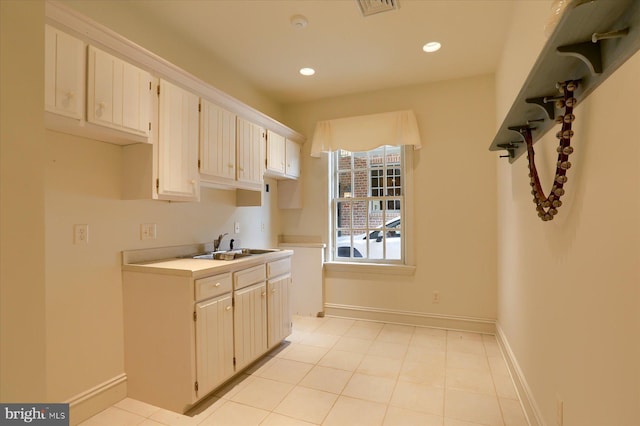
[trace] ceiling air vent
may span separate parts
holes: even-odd
[[[363,16],[367,16],[378,13],[383,12],[394,10],[399,8],[399,0],[356,0],[359,7]]]

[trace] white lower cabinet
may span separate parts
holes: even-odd
[[[267,286],[268,300],[267,298],[268,326],[268,347],[271,348],[277,345],[284,339],[291,334],[291,319],[290,296],[291,274],[287,275],[268,281]]]
[[[233,325],[232,294],[228,293],[223,296],[198,303],[195,310],[196,314],[196,372],[197,378],[195,387],[198,395],[206,395],[234,374]]]
[[[214,390],[260,357],[290,334],[291,322],[288,291],[290,282],[290,255],[285,258],[248,267],[237,265],[236,269],[199,278],[180,274],[172,275],[163,267],[157,272],[147,265],[143,271],[123,269],[123,294],[125,349],[125,371],[127,375],[128,396],[172,411],[183,413]]]
[[[267,350],[267,330],[266,325],[267,317],[266,294],[266,282],[262,282],[234,292],[235,305],[234,310],[235,332],[234,340],[235,346],[236,369],[239,370],[250,364]]]
[[[277,345],[284,339],[292,333],[292,325],[290,295],[290,288],[292,283],[290,258],[285,258],[280,260],[268,263],[267,268],[268,279],[267,284],[267,325],[268,347],[271,348]]]
[[[267,324],[266,289],[266,272],[265,263],[238,271],[233,273],[234,291],[234,346],[237,371],[248,365],[267,350]]]

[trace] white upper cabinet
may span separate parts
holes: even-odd
[[[88,53],[87,109],[87,118],[88,122],[134,134],[148,137],[151,129],[150,117],[151,75],[147,72],[93,46],[89,46]]]
[[[204,99],[201,102],[200,133],[200,177],[202,183],[225,184],[233,184],[236,179],[236,115]]]
[[[198,148],[199,120],[199,97],[165,80],[160,79],[159,91],[158,148],[158,172],[157,191],[159,199],[164,199],[186,201],[199,201]]]
[[[247,120],[237,117],[237,171],[236,176],[239,188],[262,191],[264,169],[264,160],[265,130],[261,127]]]
[[[264,146],[265,132],[263,128],[232,113],[204,99],[201,102],[200,145],[200,176],[202,185],[226,188],[236,188],[261,191],[263,182],[264,166]]]
[[[289,139],[286,139],[285,160],[286,160],[285,169],[285,176],[296,179],[300,177],[301,148],[299,144]]]
[[[284,175],[285,171],[285,138],[277,133],[268,130],[267,135],[267,148],[266,171],[269,174],[280,176]]]
[[[58,30],[46,24],[45,27],[45,110],[49,112],[80,120],[84,119],[86,46],[84,42]]]
[[[297,179],[300,175],[300,145],[294,141],[284,137],[272,131],[267,131],[266,166],[266,174],[279,179],[285,178],[288,179]]]
[[[126,199],[154,199],[176,201],[194,201],[199,199],[200,184],[237,190],[237,205],[250,206],[261,205],[264,177],[267,167],[274,169],[269,175],[282,179],[295,179],[295,161],[287,165],[285,137],[302,143],[305,137],[132,42],[58,2],[45,2],[44,103],[46,128],[90,139],[123,145],[123,164],[122,197]],[[267,128],[272,129],[270,140],[270,154],[267,162]],[[202,98],[202,112],[197,111]]]

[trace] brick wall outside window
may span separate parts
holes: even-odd
[[[371,197],[370,188],[372,176],[370,175],[371,169],[367,168],[367,160],[361,157],[354,157],[354,168],[351,172],[351,156],[340,156],[338,162],[339,178],[339,192],[342,197],[349,194],[353,197]],[[369,202],[363,201],[356,202],[342,202],[339,207],[338,218],[338,227],[349,228],[351,216],[353,210],[353,220],[352,227],[355,233],[362,233],[367,226],[367,214],[369,214],[369,221],[368,228],[375,228],[384,224],[383,210],[370,210]],[[400,169],[400,155],[395,153],[386,154],[387,169]],[[383,167],[382,157],[372,159],[371,166],[379,165],[382,171]],[[388,210],[386,220],[399,216]],[[341,235],[349,235],[350,231],[341,231]],[[401,182],[395,184],[396,188],[401,186]],[[387,177],[383,177],[379,180],[382,182]],[[401,196],[400,192],[393,195]],[[353,175],[353,188],[351,179]],[[382,187],[380,193],[382,194]]]

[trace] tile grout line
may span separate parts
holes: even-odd
[[[488,365],[489,365],[489,371],[494,391],[500,412],[502,423],[504,425],[506,425],[506,419],[505,421],[504,411],[501,403],[500,400],[495,382],[493,371],[491,369],[491,365],[489,361],[489,357],[486,348],[484,338],[483,338],[482,342],[486,360]]]
[[[448,373],[447,375],[448,356],[449,350],[448,346],[449,340],[449,331],[447,330],[445,334],[445,338],[444,353],[445,353],[444,360],[444,374],[443,393],[442,410],[443,424],[445,419],[446,411],[446,405],[447,385],[447,381]]]
[[[335,407],[338,401],[343,394],[344,390],[345,390],[347,385],[352,378],[356,371],[362,361],[361,359],[357,366],[355,366],[354,370],[349,373],[351,373],[348,379],[342,388],[331,406],[331,407],[324,416],[320,425],[323,425],[324,423],[327,419],[329,415]],[[344,337],[343,333],[338,340],[338,341]],[[348,329],[351,329],[356,322],[354,322],[354,324]],[[336,341],[336,343],[333,347],[338,343]],[[328,350],[327,355],[329,352]]]

